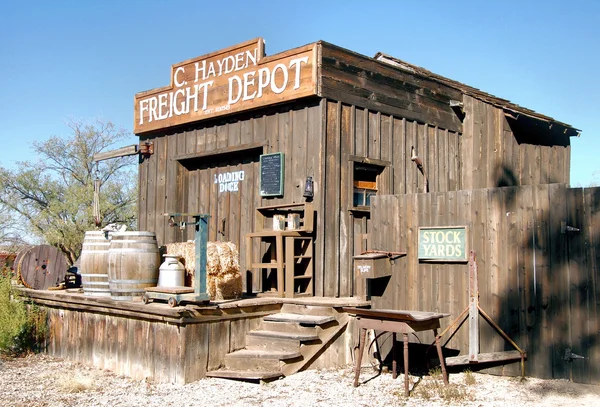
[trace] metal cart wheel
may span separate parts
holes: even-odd
[[[146,304],[148,304],[150,300],[147,294],[145,293],[144,293],[141,298],[143,303]]]
[[[168,300],[168,305],[171,307],[176,307],[178,304],[177,300],[173,297],[170,297]]]

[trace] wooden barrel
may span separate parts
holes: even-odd
[[[131,300],[141,297],[147,287],[157,287],[158,273],[160,262],[160,255],[155,233],[143,232],[122,232],[113,234],[110,243],[108,257],[108,275],[111,298],[115,300]]]
[[[80,259],[79,272],[83,289],[85,295],[94,296],[110,296],[110,292],[108,280],[108,257],[110,242],[110,234],[102,231],[86,231],[84,239]]]

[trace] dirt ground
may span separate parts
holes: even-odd
[[[404,397],[403,374],[393,381],[390,373],[378,375],[371,367],[364,367],[361,372],[361,385],[355,389],[352,385],[353,375],[351,366],[336,370],[308,370],[267,384],[257,384],[218,379],[207,379],[184,385],[150,383],[146,381],[136,381],[105,371],[38,354],[20,358],[0,358],[0,405],[24,407],[54,406],[139,406],[150,407],[178,406],[241,406],[365,406],[490,406],[600,406],[600,386],[584,385],[558,380],[508,378],[469,372],[450,375],[450,386],[442,386],[441,377],[422,377],[410,376],[412,392],[409,398]]]

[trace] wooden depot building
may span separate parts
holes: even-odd
[[[290,297],[300,294],[330,297],[355,297],[362,284],[354,278],[353,257],[369,249],[379,249],[369,244],[372,218],[370,203],[374,196],[569,182],[570,138],[579,132],[568,125],[379,52],[373,59],[322,41],[266,57],[263,40],[259,38],[171,66],[170,85],[135,94],[134,130],[142,143],[153,143],[154,154],[139,163],[139,230],[155,231],[160,244],[193,239],[193,231],[170,228],[164,213],[210,213],[209,240],[233,241],[239,249],[247,293],[274,292]],[[273,220],[293,212],[300,216],[300,226],[295,232],[273,233]],[[295,256],[285,259],[285,244],[292,246]],[[406,246],[391,251],[406,252]]]
[[[577,282],[594,281],[573,253],[586,253],[580,239],[600,221],[579,207],[579,202],[598,202],[581,191],[569,192],[570,137],[579,135],[579,129],[382,53],[372,58],[320,41],[269,56],[260,38],[172,65],[169,85],[135,94],[134,131],[147,152],[139,161],[139,230],[155,232],[159,245],[192,240],[194,228],[171,227],[168,214],[208,214],[208,241],[233,241],[239,250],[245,297],[237,301],[170,308],[165,304],[121,303],[53,292],[27,294],[48,309],[51,328],[50,353],[136,377],[164,381],[189,382],[209,375],[265,379],[286,375],[308,367],[332,367],[351,363],[361,321],[343,307],[369,306],[391,317],[399,310],[437,313],[436,320],[417,326],[433,330],[411,336],[410,352],[433,341],[440,316],[451,315],[440,327],[445,328],[471,304],[478,304],[527,354],[528,374],[539,377],[574,378],[581,382],[600,381],[600,371],[590,361],[600,356],[600,349],[584,345],[597,326],[594,307],[582,308],[584,290],[564,290]],[[468,335],[465,329],[443,343],[445,356],[469,353],[470,362],[481,350],[496,355],[510,348],[492,328],[483,323]],[[246,348],[282,340],[272,332],[295,332],[294,348],[265,359]],[[388,359],[393,338],[382,342],[379,353]],[[476,268],[468,252],[478,255],[478,286],[470,276]],[[565,360],[565,355],[585,354],[584,362]],[[235,370],[251,370],[254,362],[257,368],[245,376]],[[518,368],[497,373],[519,374]]]

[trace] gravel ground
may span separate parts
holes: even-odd
[[[528,378],[523,382],[518,379],[471,373],[452,374],[450,378],[451,387],[442,386],[438,379],[428,376],[421,379],[411,376],[411,382],[418,382],[410,398],[403,397],[403,374],[393,381],[391,374],[376,375],[372,368],[362,368],[361,384],[357,389],[352,386],[353,373],[351,367],[337,370],[306,371],[266,384],[255,384],[219,379],[206,379],[185,385],[157,384],[133,380],[102,370],[42,355],[32,355],[22,358],[0,358],[0,405],[29,407],[48,406],[141,406],[145,407],[160,406],[228,406],[266,406],[270,407],[285,406],[436,406],[440,405],[459,406],[563,406],[567,405],[600,406],[600,387],[570,383],[566,381]]]

